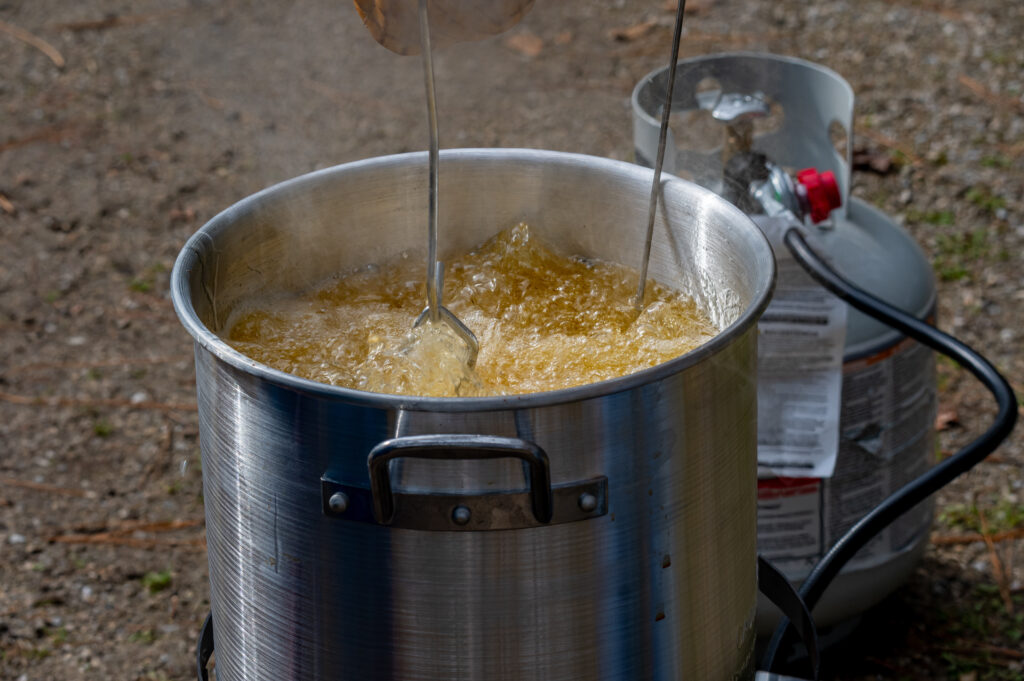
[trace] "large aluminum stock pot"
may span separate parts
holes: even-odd
[[[408,154],[343,165],[294,179],[247,198],[211,220],[185,246],[175,266],[171,288],[177,313],[195,340],[205,503],[218,681],[723,680],[749,676],[756,597],[755,529],[756,515],[756,322],[770,295],[774,273],[771,249],[747,216],[707,190],[675,178],[665,179],[651,261],[650,276],[691,293],[725,330],[710,343],[680,358],[627,377],[554,392],[494,398],[420,398],[375,394],[323,385],[272,370],[233,351],[214,334],[240,300],[261,291],[301,290],[340,270],[368,264],[422,244],[426,233],[426,154]],[[568,251],[638,265],[652,171],[612,160],[534,150],[457,150],[441,154],[441,253],[469,247],[522,220]]]

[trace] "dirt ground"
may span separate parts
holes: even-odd
[[[0,678],[22,681],[95,679],[194,680],[192,653],[199,625],[209,608],[191,342],[177,321],[168,296],[169,270],[185,239],[215,213],[260,188],[310,170],[371,156],[426,148],[420,63],[375,46],[347,0],[83,0],[0,0]],[[939,280],[941,326],[982,349],[1024,393],[1024,52],[1024,4],[1010,0],[691,0],[683,56],[743,49],[799,56],[830,66],[849,80],[858,96],[855,193],[903,222],[933,260]],[[540,0],[525,22],[503,37],[439,52],[437,66],[443,146],[522,146],[567,150],[629,160],[632,156],[629,96],[635,82],[666,59],[673,11],[661,0]],[[1006,446],[941,495],[931,546],[911,581],[869,618],[871,632],[850,651],[830,654],[829,679],[1024,679],[1024,453],[1019,428]],[[940,362],[940,446],[947,455],[982,430],[992,412],[988,396],[962,371]]]

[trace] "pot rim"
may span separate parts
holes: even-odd
[[[213,217],[188,239],[175,261],[170,284],[173,306],[181,322],[197,344],[228,365],[263,380],[318,397],[374,408],[438,412],[482,412],[541,407],[580,401],[626,391],[655,382],[682,371],[719,352],[756,322],[770,301],[776,278],[775,260],[770,244],[759,228],[740,210],[709,190],[666,173],[662,175],[662,183],[685,183],[696,193],[706,195],[721,203],[720,209],[734,214],[738,228],[749,231],[756,249],[760,249],[769,274],[766,281],[758,282],[752,300],[738,318],[709,341],[689,352],[666,362],[626,375],[593,383],[544,392],[478,397],[432,397],[376,393],[322,383],[277,370],[251,359],[230,346],[200,320],[191,301],[189,275],[203,250],[202,242],[234,221],[235,216],[271,195],[323,176],[373,167],[382,168],[425,162],[427,151],[368,158],[319,170],[280,182],[242,199]],[[470,149],[444,150],[441,155],[448,161],[466,160],[555,161],[565,164],[583,164],[618,174],[631,175],[652,182],[653,170],[626,162],[574,153],[532,149]]]

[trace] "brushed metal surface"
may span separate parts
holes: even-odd
[[[416,458],[440,461],[492,460],[515,458],[521,461],[525,477],[529,482],[529,491],[531,512],[538,524],[547,524],[552,518],[552,498],[549,460],[542,448],[527,440],[480,434],[435,434],[429,435],[402,436],[382,441],[369,453],[367,462],[374,505],[374,513],[379,524],[400,528],[407,526],[394,521],[395,506],[391,482],[390,467],[397,459]],[[501,492],[492,492],[496,497]]]
[[[577,388],[509,397],[446,399],[378,395],[323,385],[271,370],[233,351],[213,333],[246,296],[264,290],[300,290],[343,268],[360,266],[421,244],[426,193],[425,153],[356,162],[298,178],[241,201],[205,225],[185,246],[172,274],[172,293],[179,316],[196,341],[197,382],[213,616],[217,623],[217,669],[219,681],[425,681],[542,679],[555,681],[698,680],[749,678],[756,596],[755,529],[755,323],[769,296],[774,274],[771,250],[745,215],[704,189],[675,179],[665,179],[650,276],[688,291],[711,311],[724,333],[695,352],[637,374]],[[547,452],[553,486],[607,476],[607,514],[576,522],[514,530],[435,532],[340,521],[322,512],[321,478],[368,488],[367,453],[394,434],[401,413],[401,434],[478,434],[529,439]],[[441,245],[449,251],[468,247],[523,219],[551,240],[577,253],[624,262],[638,258],[651,171],[610,160],[531,150],[457,150],[441,155]],[[453,494],[524,489],[520,461],[409,461],[392,464],[394,490]]]

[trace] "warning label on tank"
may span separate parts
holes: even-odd
[[[846,363],[843,370],[842,407],[839,444],[834,473],[829,479],[762,478],[758,483],[758,550],[792,578],[801,578],[832,544],[874,507],[899,488],[928,469],[933,449],[936,402],[933,353],[926,347],[908,339],[875,355]],[[849,565],[853,569],[861,569],[884,563],[912,546],[929,528],[932,515],[931,501],[910,510],[863,548]]]
[[[907,339],[898,345],[871,357],[846,364],[843,391],[843,411],[838,461],[835,473],[826,490],[825,518],[827,535],[834,541],[889,495],[928,469],[934,441],[933,427],[937,403],[934,374],[934,355],[928,347]],[[884,561],[892,553],[902,549],[930,525],[932,509],[929,501],[909,511],[858,553],[856,560],[861,566]]]
[[[821,506],[822,480],[808,478],[772,478],[758,480],[758,551],[778,566],[792,570],[801,568],[809,570],[823,552],[823,534]]]
[[[782,241],[782,236],[791,223],[786,218],[757,218],[758,223],[775,248],[778,276],[775,293],[758,326],[758,454],[759,472],[780,477],[826,478],[832,475],[838,450],[842,366],[846,327],[846,305],[811,279],[789,253]]]

